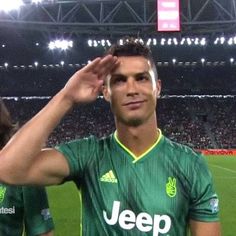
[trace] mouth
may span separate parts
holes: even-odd
[[[124,103],[123,106],[127,107],[133,110],[133,109],[137,109],[146,101],[144,100],[140,100],[136,101],[132,101]]]
[[[124,103],[124,107],[125,106],[136,104],[139,104],[145,102],[142,100],[138,101],[132,101]]]

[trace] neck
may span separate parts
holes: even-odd
[[[117,133],[117,137],[121,143],[133,153],[137,157],[141,155],[151,147],[157,140],[160,134],[158,130],[156,119],[156,115],[155,117],[147,122],[138,126],[129,126],[119,122],[116,122]]]

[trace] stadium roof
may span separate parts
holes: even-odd
[[[93,35],[95,34],[104,35],[126,35],[126,34],[138,36],[147,35],[157,35],[156,28],[156,0],[76,0],[44,0],[40,3],[32,5],[31,0],[23,0],[24,4],[19,11],[4,12],[0,11],[0,28],[19,28],[27,30],[45,32],[57,32]],[[180,0],[181,16],[181,34],[192,33],[190,34],[217,33],[234,33],[236,28],[236,0]]]

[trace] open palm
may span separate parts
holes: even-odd
[[[114,67],[117,66],[117,58],[110,55],[103,58],[97,58],[93,60],[93,61],[83,68],[75,73],[70,79],[67,83],[64,89],[68,97],[75,103],[88,103],[94,101],[97,97],[102,87],[104,80]]]

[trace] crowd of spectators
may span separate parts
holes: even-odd
[[[229,149],[236,148],[236,97],[218,98],[180,97],[169,98],[158,99],[157,110],[157,119],[158,125],[166,136],[173,140],[190,146],[196,149],[219,148]],[[98,137],[102,137],[108,135],[114,131],[115,127],[113,117],[108,104],[103,98],[98,98],[94,103],[74,108],[72,112],[65,117],[51,135],[47,145],[52,146],[62,142],[68,141],[72,139],[86,137],[84,136],[94,135]],[[5,100],[6,103],[14,117],[16,122],[17,121],[22,125],[41,109],[48,101],[47,99],[21,99],[17,100]]]

